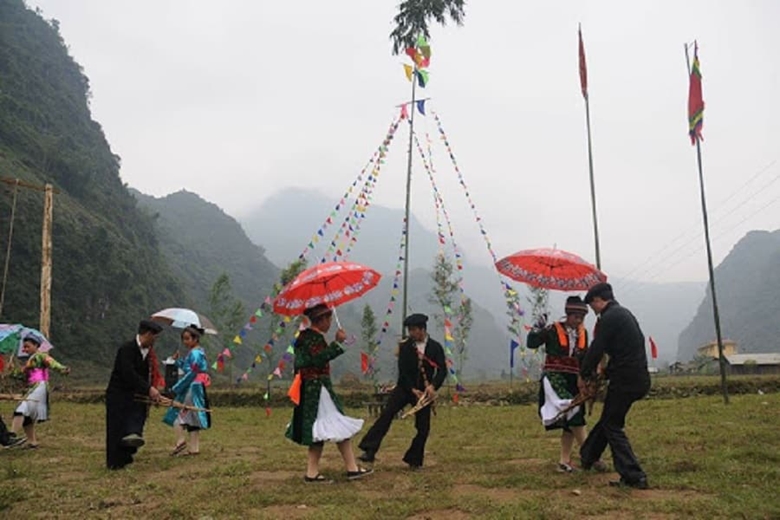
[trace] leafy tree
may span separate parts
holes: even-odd
[[[532,323],[535,325],[543,321],[546,322],[549,315],[549,290],[542,288],[529,286],[530,295],[527,300],[531,305],[531,309]]]
[[[361,323],[361,334],[363,351],[370,359],[374,359],[378,349],[378,344],[376,340],[378,329],[376,320],[376,316],[370,305],[366,304],[364,307]],[[377,385],[377,376],[380,370],[373,362],[365,376],[376,388]]]
[[[465,17],[465,0],[403,0],[399,6],[399,12],[394,18],[395,27],[390,34],[394,54],[399,54],[404,48],[414,46],[417,36],[421,35],[430,38],[429,23],[434,22],[444,25],[450,20],[460,27]]]
[[[458,305],[455,309],[456,294],[460,291],[459,281],[455,278],[455,269],[451,260],[445,253],[439,253],[436,258],[431,276],[433,283],[429,301],[433,304],[442,309],[442,313],[433,315],[439,326],[444,327],[444,321],[449,317],[455,316],[457,323],[453,323],[452,333],[456,355],[455,364],[456,376],[461,377],[463,367],[468,358],[468,339],[473,322],[472,301],[463,295],[458,301]]]
[[[243,303],[234,296],[229,275],[223,272],[212,286],[209,297],[210,317],[220,332],[219,349],[217,355],[225,349],[232,347],[232,334],[241,327],[246,316],[246,312]],[[234,382],[234,363],[230,362],[230,381]]]
[[[463,367],[468,359],[468,340],[473,323],[472,300],[466,296],[462,297],[458,312],[458,320],[455,326],[453,333],[455,349],[455,361],[456,375],[460,378],[462,374]]]
[[[436,256],[433,269],[431,276],[433,283],[429,301],[442,310],[441,314],[435,314],[435,319],[440,326],[444,327],[444,320],[447,314],[452,314],[452,309],[454,302],[455,294],[459,288],[457,281],[453,279],[454,266],[449,258],[446,254],[441,253]]]
[[[549,306],[549,290],[542,288],[529,286],[530,295],[526,298],[531,307],[531,320],[534,325],[543,322],[547,322],[550,313]],[[541,371],[541,358],[543,353],[543,349],[538,349],[531,358],[524,358],[523,362],[527,369],[530,377],[537,377]]]

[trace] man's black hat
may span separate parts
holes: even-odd
[[[154,321],[145,319],[140,321],[138,329],[140,335],[146,332],[151,332],[156,335],[163,331],[163,327],[158,323]]]
[[[423,314],[417,313],[408,316],[404,321],[404,327],[420,327],[425,328],[427,325],[428,317]]]

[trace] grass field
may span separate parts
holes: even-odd
[[[196,518],[421,518],[456,520],[466,518],[632,519],[637,518],[780,518],[780,394],[733,396],[728,407],[717,397],[641,401],[629,415],[627,432],[649,476],[651,490],[642,491],[611,488],[606,483],[617,475],[556,474],[558,434],[543,432],[534,406],[480,406],[441,407],[433,421],[424,470],[410,473],[400,459],[414,432],[411,420],[395,422],[375,463],[376,473],[360,481],[348,482],[334,445],[326,445],[322,471],[337,481],[332,484],[304,484],[305,449],[284,440],[283,433],[291,409],[276,408],[269,419],[261,408],[220,408],[214,412],[214,428],[204,433],[200,457],[169,457],[174,432],[160,422],[164,410],[152,409],[146,432],[147,443],[131,468],[113,473],[104,469],[104,409],[102,405],[54,402],[52,421],[39,426],[41,447],[37,450],[0,450],[0,516],[19,518]],[[2,412],[8,417],[12,403],[2,403]],[[363,409],[349,411],[353,416],[365,416]]]

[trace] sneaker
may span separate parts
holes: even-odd
[[[347,471],[347,480],[356,480],[372,474],[375,471],[372,469],[359,467],[357,471]]]
[[[565,463],[559,462],[557,466],[556,471],[560,473],[573,473],[577,470],[576,469],[569,461],[569,463]]]
[[[127,447],[138,448],[142,447],[145,443],[144,439],[140,435],[136,434],[130,434],[122,438],[121,443],[122,445]]]
[[[8,443],[5,446],[6,449],[11,449],[17,447],[19,447],[26,443],[26,437],[19,437],[13,436],[8,439]]]

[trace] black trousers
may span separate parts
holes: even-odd
[[[107,393],[106,398],[106,464],[109,469],[119,469],[133,462],[133,457],[138,449],[121,445],[122,438],[130,434],[136,434],[142,436],[148,410],[146,404],[134,402],[132,394]]]
[[[393,420],[407,404],[416,405],[417,399],[413,393],[397,386],[391,393],[387,403],[382,413],[360,442],[359,448],[365,452],[373,454],[379,451],[383,439],[389,430]],[[410,465],[419,467],[423,465],[425,446],[430,430],[431,406],[427,406],[415,413],[415,426],[417,432],[402,460]]]
[[[634,483],[646,477],[632,449],[624,430],[626,416],[633,403],[645,396],[649,388],[642,387],[636,388],[615,387],[609,386],[601,416],[599,420],[592,429],[580,450],[581,462],[582,466],[587,468],[600,459],[608,444],[611,451],[615,468],[625,482]]]
[[[7,428],[1,417],[0,418],[0,445],[5,446],[9,444],[10,440],[10,433]]]

